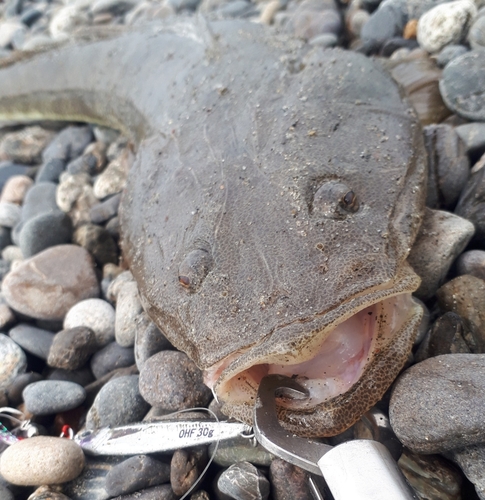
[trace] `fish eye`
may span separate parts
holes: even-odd
[[[211,255],[205,250],[197,249],[188,253],[180,265],[178,275],[178,280],[181,286],[193,292],[197,290],[210,270],[212,263]]]
[[[359,207],[359,202],[358,197],[354,191],[345,184],[336,180],[331,180],[323,183],[315,192],[310,208],[310,213],[317,217],[334,218],[341,219],[350,214],[358,211]]]

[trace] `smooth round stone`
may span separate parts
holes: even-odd
[[[5,202],[14,203],[18,205],[22,205],[26,192],[32,187],[33,183],[31,178],[25,175],[14,175],[7,180],[2,190],[0,198],[0,202]]]
[[[199,447],[194,449],[180,449],[175,451],[172,457],[170,467],[170,482],[172,489],[175,494],[180,496],[186,493],[198,479],[208,462],[207,447]]]
[[[485,86],[485,51],[479,50],[474,50],[454,59],[444,68],[442,80],[440,81],[439,88],[444,101],[450,110],[462,117],[474,121],[485,121],[485,95],[482,90]]]
[[[59,178],[65,167],[65,160],[58,158],[53,158],[42,164],[38,171],[35,179],[36,183],[47,182],[59,183]]]
[[[23,175],[27,176],[27,175],[30,170],[30,166],[16,164],[10,161],[0,161],[0,189],[3,189],[6,183],[10,178],[14,176]]]
[[[69,309],[78,302],[85,299],[99,296],[99,288],[91,257],[87,251],[80,247],[73,245],[60,245],[48,249],[21,263],[5,277],[2,283],[2,292],[10,307],[28,316],[39,319],[62,320]]]
[[[83,154],[83,155],[75,159],[68,164],[66,168],[66,171],[71,174],[76,174],[82,172],[87,174],[91,176],[96,174],[97,163],[97,159],[95,155],[91,154]]]
[[[113,341],[115,337],[115,310],[111,304],[104,300],[96,298],[92,298],[78,302],[66,314],[63,325],[64,329],[69,329],[81,326],[87,327],[94,331],[97,342],[99,346],[103,346]]]
[[[417,34],[417,40],[422,48],[431,53],[439,52],[445,46],[449,44],[456,44],[465,39],[469,28],[477,12],[474,2],[470,0],[457,0],[440,4],[426,12],[418,21]]]
[[[106,490],[111,497],[126,494],[168,482],[170,478],[170,465],[159,461],[147,455],[137,455],[126,460],[116,465],[110,470],[106,476],[105,485]]]
[[[142,420],[150,406],[142,399],[138,387],[140,378],[136,375],[124,376],[112,379],[103,386],[97,395],[86,417],[86,429],[97,429],[108,426],[119,426]]]
[[[46,380],[35,382],[29,385],[24,389],[23,394],[26,409],[35,415],[49,415],[70,410],[76,408],[83,403],[86,397],[86,393],[83,387],[73,382],[63,381]]]
[[[426,300],[432,297],[443,282],[454,260],[464,249],[474,234],[474,226],[469,221],[448,212],[426,209],[423,222],[408,259],[409,263],[422,279],[421,285],[415,293],[420,300]]]
[[[92,223],[99,224],[105,222],[113,217],[117,215],[121,197],[121,194],[117,194],[110,197],[106,200],[92,207],[90,211],[90,215]]]
[[[138,294],[138,288],[135,282],[127,282],[120,290],[117,296],[116,305],[115,330],[115,336],[117,343],[124,347],[129,347],[134,345],[137,328],[137,325],[141,318],[143,313],[143,309]]]
[[[134,350],[135,360],[138,369],[141,370],[145,361],[158,352],[165,350],[169,350],[174,348],[168,340],[158,328],[148,317],[145,313],[142,313],[140,317],[141,321],[136,326],[136,330]]]
[[[108,373],[116,369],[130,366],[135,362],[133,349],[131,347],[127,348],[121,346],[115,342],[111,342],[94,354],[91,360],[91,369],[96,379],[99,379]]]
[[[453,465],[443,458],[437,455],[427,456],[414,454],[405,448],[398,462],[399,467],[409,483],[417,493],[419,498],[433,500],[460,500],[463,498],[461,494],[462,478],[460,474]]]
[[[430,358],[409,368],[399,378],[395,384],[392,392],[389,411],[392,428],[401,442],[412,451],[416,453],[439,453],[483,442],[485,438],[485,428],[483,424],[483,416],[485,409],[485,354],[451,354]]]
[[[49,366],[68,370],[74,370],[83,366],[88,360],[91,355],[96,351],[98,346],[94,332],[89,328],[82,326],[63,330],[55,335],[48,354],[47,363]]]
[[[474,276],[483,280],[485,280],[485,251],[481,250],[471,250],[461,254],[458,258],[456,265],[458,275],[463,275],[468,274]]]
[[[15,407],[23,403],[23,399],[22,394],[23,390],[30,384],[42,380],[42,376],[38,373],[34,372],[29,372],[18,375],[10,384],[7,390],[7,395],[10,405]]]
[[[481,50],[485,48],[485,16],[481,16],[476,18],[468,33],[467,39],[472,49],[477,50]]]
[[[84,224],[75,231],[73,237],[73,241],[84,248],[91,253],[99,266],[103,266],[108,263],[117,263],[119,259],[119,253],[118,246],[109,233],[105,228],[92,224]]]
[[[484,444],[470,446],[462,449],[453,450],[447,453],[447,457],[453,460],[460,468],[467,478],[475,487],[478,498],[482,499],[485,498],[485,477],[483,473],[485,466],[485,446]]]
[[[71,242],[72,232],[72,222],[70,218],[66,213],[59,212],[46,213],[30,219],[23,224],[19,236],[19,245],[25,258],[28,258],[48,248],[58,245],[66,244]]]
[[[81,155],[84,150],[93,139],[93,135],[90,126],[71,126],[64,129],[59,133],[56,136],[43,151],[42,156],[43,163],[46,163],[52,159],[61,159],[67,162]]]
[[[462,45],[451,44],[446,46],[437,54],[436,59],[437,64],[440,68],[444,68],[449,62],[458,57],[468,52],[468,48],[466,46]]]
[[[270,489],[270,484],[268,480],[258,468],[248,462],[240,462],[233,465],[226,470],[222,472],[217,482],[218,489],[223,493],[236,500],[251,500],[258,499],[265,500],[269,497]]]
[[[6,390],[17,376],[25,372],[27,365],[27,360],[24,352],[14,341],[4,334],[0,333],[0,358],[2,361],[0,364],[0,391]]]
[[[153,406],[174,411],[196,407],[205,407],[213,397],[211,391],[203,382],[202,372],[186,354],[176,351],[163,351],[147,359],[140,373],[140,391],[144,399]]]
[[[21,208],[17,205],[13,203],[7,202],[0,202],[0,225],[6,227],[11,228],[17,224],[20,220],[21,216]]]
[[[72,480],[80,474],[84,466],[84,454],[79,445],[72,440],[62,438],[46,436],[38,436],[22,440],[8,447],[0,457],[0,474],[10,483],[23,486],[33,486],[47,484],[57,484]]]
[[[287,462],[279,458],[275,458],[270,465],[269,476],[272,487],[272,495],[274,500],[311,500],[313,497],[309,485],[309,475],[306,471]]]
[[[6,154],[12,161],[29,164],[39,163],[41,158],[42,151],[54,136],[53,132],[44,129],[38,126],[31,126],[18,131],[9,133],[4,136],[0,142],[0,153]],[[0,47],[2,45],[0,40]]]
[[[56,212],[60,211],[56,203],[56,195],[57,185],[51,182],[44,182],[39,184],[35,184],[26,194],[22,208],[22,221],[24,222],[34,217],[44,214]]]
[[[458,135],[464,143],[466,152],[472,154],[481,153],[485,152],[485,123],[470,123],[461,125],[455,128],[455,130]]]
[[[26,351],[44,360],[46,360],[55,335],[49,331],[37,328],[28,324],[20,324],[17,325],[9,331],[9,337],[13,340]]]

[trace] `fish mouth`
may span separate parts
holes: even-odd
[[[280,374],[293,377],[308,390],[309,397],[302,399],[277,398],[280,411],[289,424],[293,421],[295,429],[301,430],[298,415],[304,414],[307,422],[309,414],[325,410],[340,411],[347,405],[350,409],[346,418],[317,417],[315,430],[304,435],[323,436],[334,435],[352,424],[366,411],[379,400],[397,375],[407,359],[423,310],[413,299],[411,293],[419,283],[419,278],[413,273],[407,276],[407,284],[401,281],[396,287],[378,289],[343,304],[330,314],[326,313],[309,321],[300,320],[298,325],[289,325],[275,332],[261,343],[242,353],[233,353],[203,372],[206,383],[224,405],[223,411],[236,418],[250,421],[259,383],[263,377],[270,374]],[[291,340],[292,331],[300,329],[298,340]],[[361,383],[368,386],[366,390],[358,390]],[[364,396],[366,409],[360,404]],[[384,368],[386,373],[378,373]],[[339,316],[338,309],[343,310]]]

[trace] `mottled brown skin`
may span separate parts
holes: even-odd
[[[387,295],[416,290],[420,280],[405,262],[421,221],[425,191],[425,161],[420,129],[415,116],[388,75],[374,62],[357,54],[340,50],[312,50],[286,38],[270,36],[265,28],[238,20],[207,24],[189,21],[174,31],[151,27],[110,40],[67,47],[0,70],[0,116],[74,118],[98,122],[127,130],[139,148],[121,206],[123,252],[136,279],[147,312],[173,344],[186,353],[204,370],[236,351],[244,355],[225,371],[228,377],[238,364],[261,360],[266,355],[278,360],[305,352],[317,332]],[[347,393],[308,411],[280,410],[288,428],[304,435],[330,435],[346,428],[381,397],[402,366],[408,354],[419,317],[418,311],[399,337],[376,356],[359,382]],[[233,416],[251,421],[252,405],[227,403],[224,410]],[[36,74],[35,84],[23,76]]]

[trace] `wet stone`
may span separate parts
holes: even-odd
[[[45,380],[43,381],[35,382],[29,385],[24,389],[23,393],[26,409],[35,415],[49,415],[70,410],[76,408],[83,403],[86,397],[86,393],[83,387],[72,382],[62,381]]]
[[[442,311],[450,311],[456,313],[464,320],[466,328],[470,333],[466,337],[467,344],[471,352],[480,353],[485,353],[485,281],[470,275],[462,275],[448,282],[439,289],[437,293],[438,303]]]
[[[423,222],[408,260],[416,272],[422,279],[421,285],[415,293],[418,298],[425,300],[433,296],[438,288],[443,282],[454,260],[464,249],[474,234],[474,226],[467,220],[450,213],[436,210],[426,209]]]
[[[11,406],[16,406],[20,405],[23,401],[22,393],[25,388],[28,385],[38,381],[42,380],[42,376],[38,373],[34,372],[29,372],[27,373],[23,373],[19,375],[12,381],[7,389],[7,395],[9,402]]]
[[[162,351],[148,359],[143,366],[140,375],[140,391],[144,399],[153,406],[174,411],[195,407],[202,407],[207,405],[213,396],[210,390],[203,382],[202,372],[184,353],[176,351]]]
[[[69,309],[76,303],[83,299],[95,297],[99,294],[99,288],[91,257],[84,249],[74,245],[61,245],[48,249],[21,263],[5,277],[2,283],[2,292],[9,305],[15,310],[34,318],[56,320],[62,320]]]
[[[86,418],[86,429],[97,429],[108,426],[118,426],[140,421],[148,411],[149,406],[143,399],[140,394],[138,387],[139,378],[136,374],[131,376],[124,376],[112,379],[104,385],[97,395],[92,406],[89,411]]]
[[[469,274],[478,278],[485,280],[485,251],[481,250],[471,250],[461,254],[458,258],[456,264],[457,275],[462,275]]]
[[[68,329],[82,326],[90,328],[94,331],[98,346],[104,346],[114,340],[115,332],[115,310],[107,301],[96,298],[92,298],[81,301],[77,303],[67,312],[63,325],[64,329]]]
[[[466,153],[476,154],[480,154],[485,152],[485,123],[469,123],[467,124],[460,125],[454,129],[458,135],[462,140],[465,146]]]
[[[93,135],[90,126],[71,126],[64,129],[59,133],[56,136],[44,150],[42,153],[42,159],[45,164],[52,159],[60,159],[67,162],[81,155],[84,150],[93,139]]]
[[[35,179],[36,183],[47,182],[59,183],[59,178],[65,167],[65,160],[58,158],[53,158],[42,164],[38,171]]]
[[[69,370],[74,370],[80,368],[87,362],[89,358],[98,348],[94,332],[89,328],[82,326],[73,328],[62,330],[55,335],[50,349],[48,355],[47,362],[49,366]]]
[[[485,500],[485,478],[483,473],[485,466],[485,446],[484,444],[470,446],[459,450],[452,450],[446,455],[458,465],[469,480],[474,484],[476,492],[480,500]]]
[[[417,494],[419,498],[430,500],[462,500],[461,492],[462,477],[455,467],[442,457],[437,455],[428,455],[430,456],[417,455],[405,449],[399,460],[398,464],[404,475]]]
[[[5,202],[14,203],[18,205],[22,204],[26,193],[32,186],[33,182],[31,178],[25,175],[14,175],[8,179],[3,187],[0,198],[0,202]]]
[[[138,293],[138,288],[136,282],[128,282],[121,287],[117,296],[116,303],[115,332],[116,341],[123,347],[129,347],[134,345],[137,328],[138,324],[142,322],[145,317]]]
[[[12,445],[4,451],[0,458],[0,473],[7,481],[17,485],[33,486],[45,484],[59,484],[73,479],[81,473],[84,465],[84,455],[80,447],[72,440],[46,436],[38,436],[22,440]]]
[[[54,132],[47,130],[37,126],[32,127],[27,127],[17,132],[12,132],[5,135],[0,142],[0,156],[5,155],[12,161],[27,164],[40,163],[42,151],[55,135]]]
[[[0,202],[0,225],[6,227],[11,228],[17,224],[20,220],[21,216],[21,210],[19,206],[15,204],[7,202]]]
[[[236,500],[265,500],[269,497],[270,487],[269,482],[259,469],[248,462],[241,462],[231,466],[221,474],[217,482],[217,486],[220,491],[225,494]]]
[[[17,325],[9,331],[9,337],[13,340],[26,351],[42,359],[46,360],[54,337],[53,333],[49,331],[37,328],[28,324],[21,324]]]
[[[270,465],[269,476],[272,487],[272,493],[274,500],[312,500],[313,496],[310,490],[308,481],[309,475],[306,471],[279,458],[275,458]]]
[[[91,221],[95,224],[99,224],[105,222],[113,217],[118,214],[118,209],[121,197],[121,194],[117,194],[110,197],[103,202],[96,205],[91,208],[90,213]]]
[[[110,470],[106,476],[106,490],[111,497],[119,495],[123,495],[168,482],[170,478],[170,465],[159,461],[147,455],[137,455],[126,460],[116,465]]]
[[[148,317],[145,313],[142,313],[142,319],[137,326],[135,340],[134,351],[135,361],[139,370],[141,370],[146,360],[158,352],[165,350],[170,350],[173,348],[171,344],[168,340],[153,322]]]
[[[390,402],[389,414],[392,427],[400,441],[414,453],[439,453],[483,442],[485,438],[485,429],[483,425],[483,413],[485,409],[485,354],[450,354],[430,358],[409,368],[400,376],[393,389]]]
[[[172,489],[175,494],[180,496],[186,493],[198,479],[201,473],[207,464],[208,458],[207,451],[207,447],[203,446],[198,448],[176,450],[173,455],[170,466],[170,482]]]
[[[66,244],[71,242],[73,228],[71,220],[67,214],[58,211],[51,213],[46,213],[30,219],[23,224],[19,234],[18,242],[23,254],[25,258],[31,257],[48,248],[58,245]]]
[[[21,348],[11,339],[7,336],[0,333],[0,359],[3,361],[0,364],[0,390],[3,391],[7,389],[16,377],[26,371],[27,361],[25,354]]]
[[[439,86],[444,101],[450,110],[462,117],[470,120],[481,121],[485,121],[485,96],[482,91],[485,85],[485,51],[479,50],[474,50],[452,60],[443,70],[443,77]]]
[[[91,253],[99,266],[102,266],[108,263],[117,263],[119,259],[118,257],[119,253],[118,246],[107,230],[99,226],[92,224],[84,224],[75,231],[73,237],[73,242],[81,246]]]
[[[135,362],[133,349],[130,347],[126,348],[121,346],[115,342],[111,342],[94,354],[90,363],[92,372],[96,379],[99,379],[108,373],[116,369],[130,366]]]

